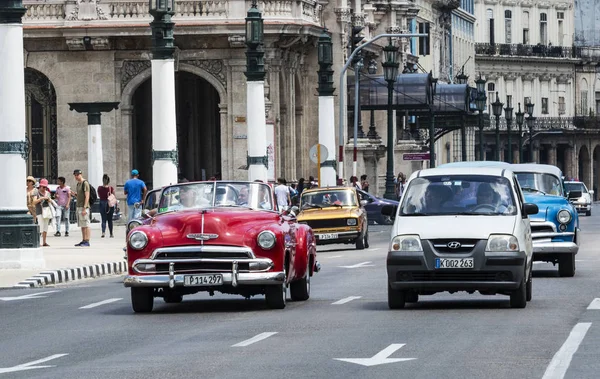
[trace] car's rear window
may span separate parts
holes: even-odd
[[[400,212],[402,216],[453,215],[515,215],[517,210],[510,181],[503,177],[476,175],[451,175],[449,176],[431,176],[416,178],[410,182],[402,201]]]

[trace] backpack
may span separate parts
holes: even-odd
[[[90,208],[98,199],[98,198],[96,190],[93,186],[90,185],[88,181],[84,181],[88,183],[90,189],[89,204]]]

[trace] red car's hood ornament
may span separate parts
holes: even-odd
[[[218,238],[218,234],[197,233],[196,233],[191,233],[193,234],[188,234],[186,237],[190,239],[194,239],[200,241],[205,241]]]

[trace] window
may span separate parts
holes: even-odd
[[[563,20],[559,20],[558,23],[558,44],[559,46],[563,46],[564,44],[564,29]]]
[[[487,9],[486,12],[486,19],[487,23],[485,31],[486,31],[486,41],[492,44],[494,43],[494,31],[493,33],[494,25],[493,10],[491,9]]]
[[[531,97],[524,97],[524,103],[525,105],[531,103]]]
[[[580,110],[580,114],[584,116],[586,116],[588,113],[588,91],[586,90],[582,90],[580,93],[581,97]]]
[[[547,17],[546,13],[541,13],[540,16],[540,42],[543,46],[547,44]]]
[[[487,96],[487,100],[490,105],[488,109],[489,109],[491,113],[491,104],[496,101],[496,92],[495,83],[488,83],[487,86],[488,93]]]
[[[505,43],[509,44],[512,43],[512,12],[509,10],[505,10]]]
[[[512,105],[512,95],[507,95],[506,107],[511,107]]]
[[[559,97],[559,109],[558,111],[559,115],[565,114],[566,112],[566,110],[565,97],[561,97],[563,96]]]
[[[492,91],[491,92],[495,91],[495,83],[488,83],[487,88],[488,86],[488,91]]]
[[[525,11],[524,13],[523,11],[523,21],[522,19],[523,31],[522,36],[523,40],[522,43],[525,44],[529,44],[529,12]]]
[[[564,12],[557,12],[557,19],[560,20],[564,20]]]
[[[428,23],[419,23],[418,25],[419,33],[422,34],[427,34],[427,37],[419,37],[419,55],[423,56],[428,55],[430,55],[430,24]]]
[[[548,98],[542,98],[542,109],[541,113],[544,114],[548,114]]]
[[[595,94],[596,106],[596,115],[600,115],[600,92],[596,92]]]

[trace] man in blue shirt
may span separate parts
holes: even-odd
[[[143,201],[147,192],[147,188],[144,182],[138,178],[139,174],[138,170],[134,169],[131,173],[132,178],[125,183],[124,188],[124,192],[127,197],[128,213],[128,222],[133,219],[141,217],[141,213]]]

